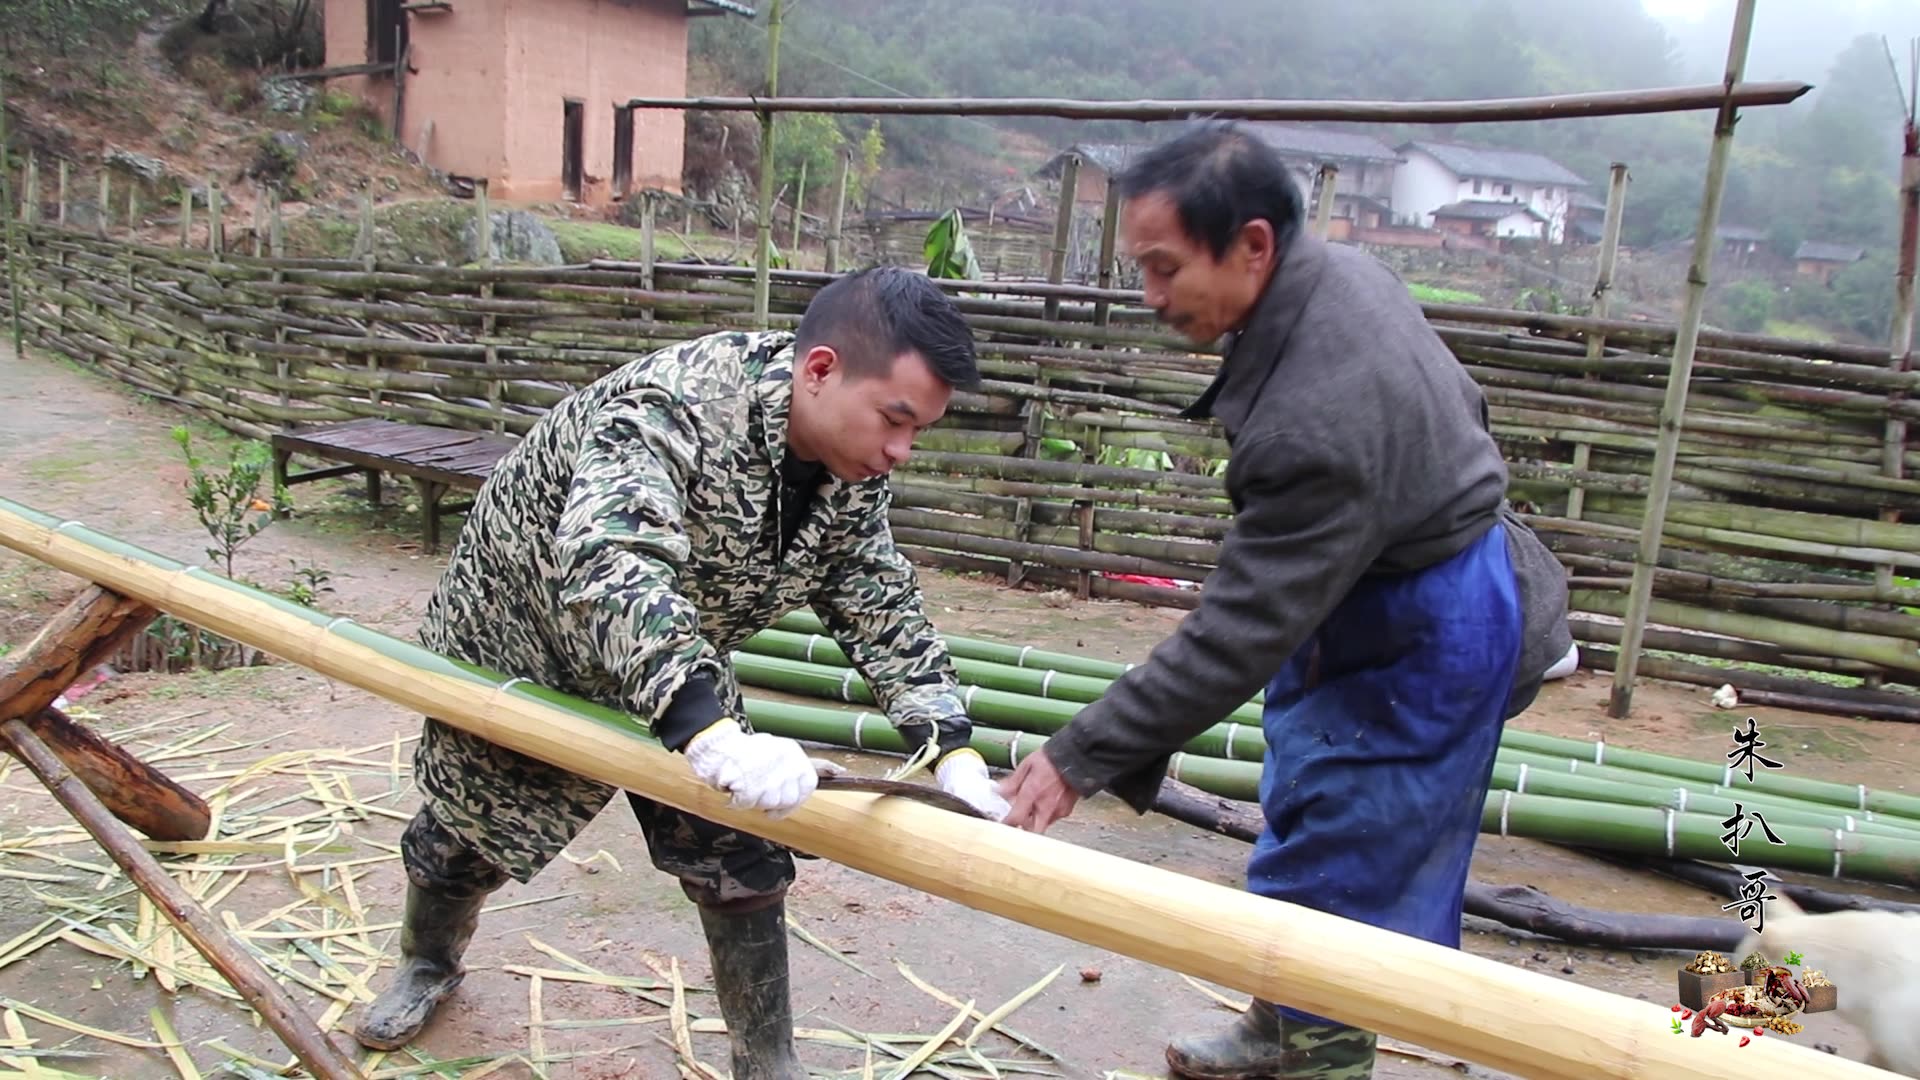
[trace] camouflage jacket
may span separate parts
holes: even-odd
[[[915,571],[891,540],[887,477],[849,484],[827,474],[785,553],[779,547],[780,466],[785,456],[792,389],[791,333],[718,333],[661,350],[620,368],[558,403],[497,466],[478,495],[426,611],[420,637],[425,647],[626,711],[653,726],[691,674],[706,673],[724,709],[738,709],[738,685],[728,658],[746,639],[797,607],[812,605],[897,727],[933,724],[945,749],[965,744],[969,730],[949,654],[924,613]]]

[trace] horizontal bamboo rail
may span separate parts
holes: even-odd
[[[416,646],[161,557],[106,535],[0,499],[0,545],[525,754],[846,865],[1047,931],[1522,1075],[1571,1079],[1660,1077],[1745,1078],[1757,1070],[1838,1080],[1878,1077],[1880,1071],[1779,1040],[1765,1040],[1735,1056],[1722,1044],[1669,1036],[1666,1009],[1220,885],[910,802],[851,792],[820,792],[781,821],[733,809],[623,714],[440,657]],[[1557,1003],[1549,1016],[1533,1006],[1544,999]],[[1580,1024],[1566,1025],[1563,1011],[1579,1014]],[[1440,990],[1408,995],[1408,984]]]
[[[23,302],[17,306],[29,341],[252,438],[291,426],[369,417],[522,434],[571,391],[660,347],[751,321],[750,268],[601,262],[579,267],[442,267],[303,258],[266,258],[138,244],[38,223],[17,228]],[[1154,327],[1136,292],[1036,282],[943,282],[974,320],[985,382],[961,394],[896,477],[893,521],[906,552],[920,564],[1182,609],[1194,606],[1233,518],[1218,471],[1231,451],[1217,426],[1176,416],[1210,381],[1220,362]],[[1709,664],[1760,664],[1881,683],[1920,683],[1898,642],[1920,640],[1920,586],[1872,576],[1877,565],[1920,578],[1920,527],[1881,519],[1920,511],[1920,481],[1882,471],[1887,423],[1920,419],[1920,375],[1891,368],[1883,351],[1704,331],[1680,442],[1655,589],[1663,610],[1687,615],[1686,627],[1651,629],[1662,646]],[[1575,577],[1580,637],[1603,643],[1632,569],[1674,328],[1644,323],[1426,304],[1436,330],[1486,392],[1494,433],[1508,462],[1511,495]],[[775,270],[769,299],[774,325],[792,326],[826,275]],[[1716,669],[1778,692],[1842,695],[1816,682]],[[1691,660],[1652,658],[1706,679]],[[1920,475],[1920,447],[1895,455]],[[1573,491],[1584,496],[1578,520],[1566,515]],[[1604,348],[1589,350],[1585,335],[1604,334]]]
[[[1742,82],[1731,87],[1711,85],[1646,90],[1610,91],[1508,99],[1405,102],[1377,101],[1290,101],[1234,99],[1107,101],[1042,98],[703,97],[635,97],[626,102],[630,108],[707,111],[840,113],[903,115],[1043,116],[1076,119],[1153,121],[1213,117],[1274,121],[1326,121],[1412,123],[1473,123],[1628,115],[1718,109],[1727,100],[1741,108],[1791,103],[1812,88],[1799,82]]]

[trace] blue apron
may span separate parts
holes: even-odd
[[[1266,826],[1248,863],[1248,890],[1455,948],[1459,945],[1462,899],[1521,642],[1522,616],[1503,527],[1497,523],[1469,547],[1445,562],[1412,573],[1364,576],[1288,661],[1268,687],[1262,722],[1268,746],[1259,792]],[[1328,1024],[1336,1021],[1281,1007],[1281,1016],[1302,1023]]]

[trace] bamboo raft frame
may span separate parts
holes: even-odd
[[[1521,1075],[1567,1079],[1664,1077],[1740,1080],[1759,1072],[1843,1080],[1885,1077],[1883,1071],[1781,1040],[1763,1040],[1735,1055],[1724,1044],[1670,1035],[1668,1009],[1041,836],[902,800],[852,792],[821,791],[784,820],[733,810],[625,715],[443,657],[326,613],[306,608],[0,498],[0,544],[113,591],[532,756],[872,874],[1044,930]]]

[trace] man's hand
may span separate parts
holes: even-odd
[[[996,790],[988,774],[986,764],[978,752],[964,747],[947,755],[935,769],[935,775],[939,786],[942,790],[963,800],[993,820],[1000,821],[1006,816],[1009,806]]]
[[[1010,802],[1010,809],[1003,820],[1007,824],[1041,834],[1055,822],[1070,815],[1079,800],[1079,795],[1064,779],[1042,749],[1020,762],[1013,773],[998,784],[996,789]]]
[[[684,751],[693,774],[713,788],[730,792],[732,808],[765,810],[774,820],[786,817],[812,794],[818,782],[816,768],[796,741],[763,733],[747,733],[731,717],[712,725],[691,740]]]

